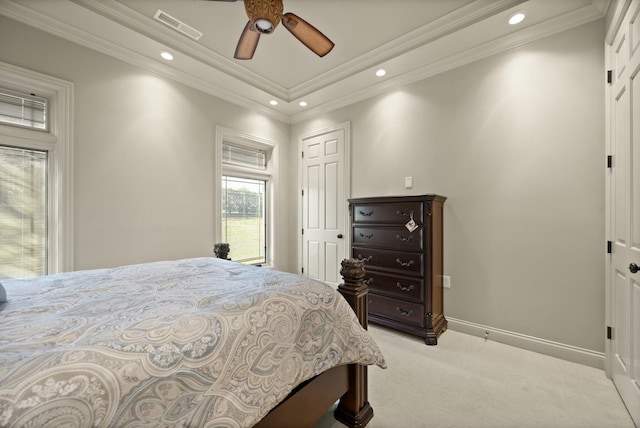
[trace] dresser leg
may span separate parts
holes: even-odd
[[[443,332],[447,330],[448,323],[443,314],[438,314],[435,318],[432,313],[428,313],[425,319],[426,328],[426,336],[424,340],[426,345],[437,345],[438,338]]]
[[[433,346],[437,345],[437,335],[434,335],[436,334],[432,332],[428,332],[427,335],[427,336],[424,340],[426,345]]]
[[[427,313],[426,318],[426,325],[427,335],[424,340],[426,345],[434,346],[437,345],[438,334],[434,331],[433,318],[432,313]]]

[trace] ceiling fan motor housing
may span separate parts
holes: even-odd
[[[244,0],[245,9],[251,23],[251,28],[260,33],[267,34],[273,32],[281,20],[283,13],[283,4],[282,0]]]

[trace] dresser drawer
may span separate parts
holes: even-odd
[[[354,245],[361,246],[369,246],[390,249],[413,251],[420,251],[423,247],[423,233],[424,229],[422,225],[412,232],[411,232],[403,226],[366,226],[354,225],[352,241]]]
[[[424,275],[424,262],[423,257],[424,253],[415,253],[395,251],[354,246],[352,249],[352,257],[358,259],[365,260],[365,271],[369,267],[384,270],[392,270],[401,274],[403,273],[407,274],[420,275]]]
[[[371,293],[368,302],[369,313],[375,315],[396,320],[421,327],[424,327],[424,305],[405,301],[399,299],[395,299]]]
[[[369,289],[377,293],[387,295],[391,297],[399,297],[403,299],[411,300],[419,303],[423,302],[424,279],[420,278],[410,278],[393,275],[388,275],[374,271],[366,270],[365,282],[369,285]]]
[[[379,223],[406,224],[410,219],[412,213],[414,221],[420,225],[424,223],[423,214],[423,202],[415,201],[417,202],[399,202],[391,204],[354,204],[352,207],[352,222],[357,223]]]

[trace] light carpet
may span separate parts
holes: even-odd
[[[369,400],[374,410],[374,417],[367,427],[374,428],[565,428],[635,428],[633,423],[613,384],[601,370],[450,330],[446,331],[439,339],[437,346],[426,346],[421,338],[371,324],[369,329],[382,350],[389,367],[385,370],[375,367],[369,367]],[[341,428],[345,426],[333,419],[331,411],[316,424],[316,428]]]

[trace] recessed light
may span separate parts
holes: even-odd
[[[270,105],[274,106],[278,105],[278,101],[276,100],[272,100],[268,103],[270,103]]]
[[[160,56],[164,59],[169,61],[173,60],[174,57],[173,56],[170,52],[164,51],[163,50],[160,54]]]
[[[308,105],[306,101],[300,101],[299,104],[299,106],[304,107],[306,107]]]
[[[520,23],[524,20],[526,16],[524,12],[520,11],[521,12],[517,12],[509,17],[508,22],[511,25],[515,25]]]
[[[378,69],[376,72],[376,76],[381,77],[382,77],[386,74],[386,70],[382,69]]]

